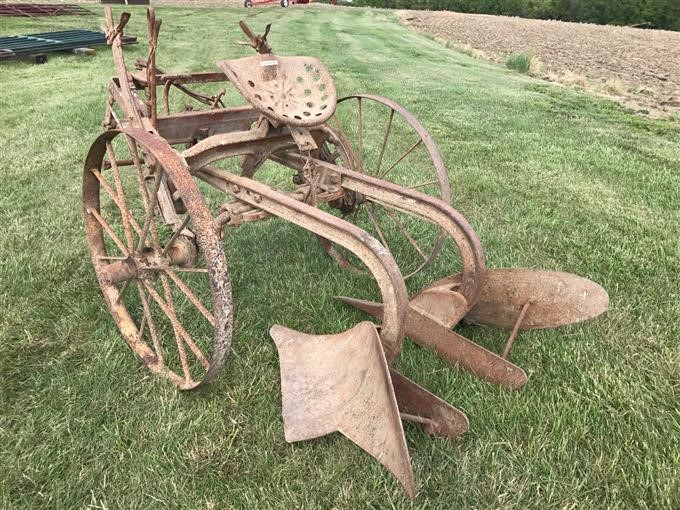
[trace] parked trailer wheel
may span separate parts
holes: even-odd
[[[339,99],[337,109],[329,125],[336,136],[325,145],[326,160],[407,188],[417,190],[440,199],[450,205],[451,200],[449,180],[441,155],[431,136],[414,116],[403,107],[386,98],[373,95],[353,95]],[[405,278],[412,277],[432,263],[442,248],[446,235],[441,229],[412,215],[405,215],[396,210],[350,193],[338,209],[343,217],[370,232],[391,251]],[[344,268],[355,269],[360,267],[353,255],[321,238],[323,248]]]
[[[222,245],[206,203],[189,173],[185,161],[162,139],[136,128],[125,132],[112,130],[101,135],[91,147],[86,160],[83,178],[83,211],[89,249],[95,271],[107,305],[121,334],[130,347],[152,372],[165,376],[182,389],[191,389],[214,378],[225,364],[232,337],[232,301],[230,280]],[[177,216],[175,224],[169,225],[160,217],[160,202],[164,200],[167,208],[169,194],[163,195],[170,181],[188,212]]]

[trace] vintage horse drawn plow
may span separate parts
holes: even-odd
[[[244,22],[240,23],[256,56],[218,62],[219,71],[187,74],[167,74],[156,66],[155,57],[160,21],[148,10],[149,56],[132,72],[127,69],[120,42],[128,13],[115,25],[110,8],[106,6],[107,36],[118,73],[110,82],[104,123],[106,130],[88,150],[83,179],[84,219],[92,261],[107,305],[124,339],[150,370],[188,391],[217,377],[227,360],[233,333],[232,285],[223,246],[225,230],[276,216],[316,234],[322,247],[346,269],[370,273],[379,287],[383,303],[340,298],[380,319],[380,326],[365,321],[338,335],[311,335],[276,325],[269,330],[279,351],[285,436],[290,443],[339,431],[387,466],[413,498],[416,491],[401,420],[420,422],[428,432],[453,438],[469,428],[466,415],[391,368],[406,336],[437,351],[444,359],[489,381],[511,388],[520,388],[527,380],[525,373],[505,358],[518,329],[553,327],[596,317],[608,307],[607,293],[594,282],[566,273],[518,269],[486,269],[480,240],[467,220],[451,206],[448,176],[432,138],[412,115],[391,100],[371,95],[354,95],[337,100],[334,84],[325,66],[312,57],[277,57],[263,36],[255,36]],[[449,244],[457,249],[461,272],[426,286],[409,300],[404,279],[419,273]],[[501,357],[451,331],[459,321],[512,329],[506,350]],[[229,80],[247,104],[225,108],[225,91],[211,96],[196,89]],[[204,106],[171,113],[171,90]]]

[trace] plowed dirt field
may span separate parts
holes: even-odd
[[[404,24],[416,30],[427,32],[456,46],[462,47],[503,65],[510,54],[529,51],[540,63],[533,74],[550,80],[583,87],[614,98],[634,109],[655,117],[663,117],[680,113],[680,33],[668,31],[539,20],[533,20],[511,17],[427,11],[400,11],[399,16]]]

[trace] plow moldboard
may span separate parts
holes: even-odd
[[[607,309],[609,301],[607,292],[598,284],[588,279],[569,273],[564,272],[515,268],[489,270],[478,301],[464,318],[465,322],[479,325],[492,326],[507,329],[512,329],[525,303],[530,303],[519,329],[532,329],[551,328],[579,322],[596,317]]]

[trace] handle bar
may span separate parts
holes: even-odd
[[[249,40],[249,43],[242,43],[244,44],[248,44],[255,49],[258,53],[265,54],[273,52],[267,42],[267,36],[269,32],[271,27],[271,23],[266,25],[264,34],[261,36],[255,35],[254,33],[246,23],[245,21],[241,20],[239,23],[239,25]]]

